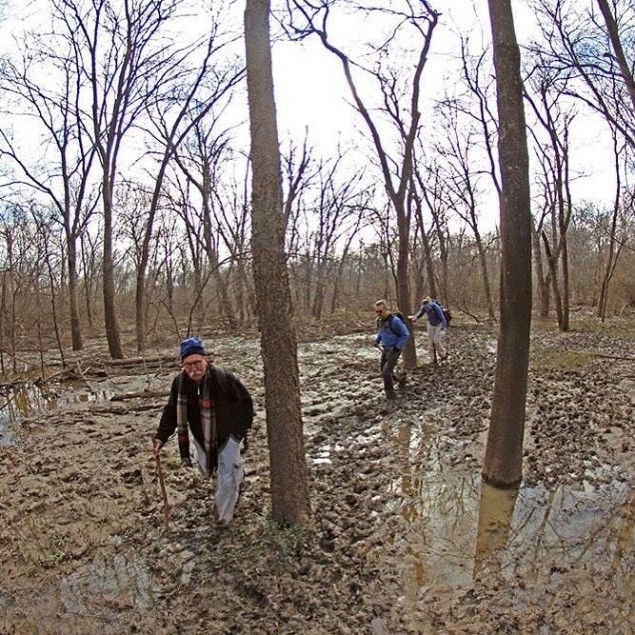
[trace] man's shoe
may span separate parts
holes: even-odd
[[[394,390],[392,391],[386,392],[386,399],[389,400],[393,400],[397,398],[397,396]]]
[[[229,526],[230,522],[231,521],[221,519],[219,515],[218,510],[216,506],[216,504],[214,504],[213,511],[213,515],[216,526],[220,528],[225,528]]]

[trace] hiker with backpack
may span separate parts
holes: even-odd
[[[247,434],[252,424],[254,413],[252,397],[242,382],[231,373],[213,365],[208,356],[203,343],[198,337],[189,337],[180,343],[181,372],[173,380],[168,402],[164,408],[154,439],[154,452],[157,457],[162,447],[176,430],[182,467],[192,466],[190,451],[190,437],[193,443],[195,459],[202,474],[208,478],[217,472],[217,481],[214,502],[215,517],[220,525],[226,525],[231,521],[244,475],[244,463],[240,449],[241,440],[247,447]]]
[[[437,363],[437,354],[438,352],[440,360],[445,360],[448,354],[445,346],[443,340],[446,335],[448,326],[448,321],[445,313],[441,305],[429,297],[425,297],[421,300],[421,304],[416,314],[409,318],[415,322],[425,315],[427,316],[427,333],[429,345],[429,354],[431,363]]]
[[[395,374],[395,368],[400,356],[409,336],[409,331],[402,316],[397,312],[391,312],[388,308],[385,300],[377,300],[375,305],[377,333],[374,344],[381,349],[380,367],[384,385],[385,394],[387,399],[393,399],[397,397],[394,388],[394,383],[396,380],[401,387],[405,382],[405,376],[400,379]]]

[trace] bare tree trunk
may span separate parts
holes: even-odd
[[[404,199],[392,201],[396,211],[398,230],[398,240],[397,279],[396,284],[398,307],[404,315],[410,315],[412,308],[409,280],[409,243],[411,219],[410,214],[406,214]],[[417,368],[417,356],[414,337],[410,337],[403,351],[403,362],[406,369]],[[407,319],[406,324],[411,334],[413,330],[412,322]]]
[[[539,314],[541,318],[547,318],[549,311],[549,290],[548,286],[549,276],[545,277],[542,255],[540,244],[540,236],[539,231],[532,229],[532,240],[534,260],[535,274],[538,286],[538,296]]]
[[[104,319],[109,352],[113,359],[124,359],[124,354],[121,340],[120,329],[116,310],[115,299],[113,239],[113,205],[111,191],[112,181],[105,170],[103,182],[104,228],[103,261],[102,267],[103,281]]]
[[[371,72],[381,87],[380,99],[384,105],[382,109],[398,130],[399,160],[395,161],[387,151],[387,139],[382,136],[382,130],[374,116],[374,109],[369,108],[358,87],[354,74],[356,66],[345,52],[331,41],[328,34],[329,14],[329,3],[323,3],[318,10],[308,4],[296,1],[292,2],[308,24],[301,30],[305,36],[312,32],[318,35],[324,47],[339,58],[354,105],[365,122],[373,142],[389,200],[393,208],[398,230],[398,246],[396,291],[398,308],[405,314],[409,314],[412,308],[409,286],[409,244],[411,217],[407,204],[407,196],[413,174],[414,146],[419,129],[421,116],[419,103],[422,87],[422,77],[439,14],[425,0],[415,3],[418,8],[416,15],[411,5],[412,14],[400,21],[396,29],[412,25],[421,39],[413,68],[408,97],[408,115],[401,118],[401,108],[394,108],[404,97],[395,88],[394,78],[387,79],[386,71],[379,66]],[[416,367],[417,357],[414,338],[410,337],[403,351],[403,361],[406,368]],[[385,12],[386,18],[392,17],[390,12]],[[393,166],[398,164],[398,169],[394,171]]]
[[[226,319],[231,331],[237,327],[237,322],[235,314],[235,310],[227,287],[227,283],[222,274],[217,242],[214,238],[212,233],[211,210],[210,206],[211,190],[211,183],[208,175],[203,175],[203,232],[205,248],[208,259],[208,265],[211,269],[213,279],[216,285],[216,290],[220,297],[220,313]]]
[[[567,333],[570,329],[570,286],[568,246],[567,232],[561,233],[561,253],[560,251],[562,266],[562,319],[560,323],[560,330]]]
[[[549,271],[547,280],[551,282],[553,293],[558,326],[560,330],[563,330],[562,326],[564,321],[562,302],[560,291],[558,284],[558,273],[556,260],[549,243],[545,232],[543,230],[542,235]]]
[[[69,278],[69,296],[71,337],[72,347],[73,351],[79,351],[83,349],[83,341],[80,318],[78,295],[77,253],[76,241],[67,239]]]
[[[478,254],[481,273],[483,282],[483,286],[488,312],[488,316],[490,320],[495,320],[496,318],[492,296],[487,263],[487,256],[485,247],[484,247],[480,232],[477,225],[475,223],[473,230]]]
[[[613,149],[615,162],[616,186],[616,190],[608,239],[608,244],[597,309],[597,316],[603,321],[605,320],[607,308],[610,282],[613,276],[619,255],[620,251],[617,238],[617,230],[620,207],[621,207],[621,181],[619,165],[620,157],[620,153],[615,136]]]
[[[251,129],[251,155],[253,168],[252,195],[252,238],[253,266],[264,369],[266,415],[271,477],[272,515],[278,523],[310,526],[312,522],[302,425],[296,336],[294,327],[288,274],[284,250],[285,224],[282,203],[280,159],[273,80],[269,24],[270,0],[247,0],[245,14],[245,32],[249,109]]]
[[[5,362],[5,333],[7,310],[7,287],[10,274],[8,270],[4,270],[1,272],[2,280],[0,290],[0,370],[3,375],[6,373]]]
[[[50,261],[50,254],[46,250],[45,257],[49,278],[49,283],[51,295],[50,301],[51,303],[51,311],[53,322],[53,328],[55,335],[56,342],[60,356],[62,368],[66,368],[67,365],[64,353],[64,349],[59,325],[55,286],[55,274],[54,269]],[[40,319],[38,319],[38,330],[40,327]],[[44,372],[42,374],[44,378]]]
[[[6,256],[7,266],[4,277],[5,281],[5,285],[3,285],[4,327],[7,329],[9,337],[9,353],[11,357],[11,369],[14,373],[17,371],[16,358],[16,349],[17,345],[16,338],[17,333],[16,314],[16,304],[17,286],[16,281],[13,237],[10,229],[6,228],[3,233],[6,243]]]
[[[427,234],[425,231],[422,236],[422,242],[424,250],[425,265],[427,274],[428,286],[428,293],[422,292],[421,297],[429,294],[430,297],[435,298],[439,297],[439,292],[438,294],[432,254],[430,242]],[[444,302],[448,299],[443,298]],[[421,298],[417,298],[418,301]]]
[[[633,112],[635,115],[635,81],[628,62],[625,55],[620,38],[616,20],[611,11],[609,4],[607,0],[597,0],[601,12],[604,18],[615,57],[617,61],[631,100],[633,108]]]
[[[85,294],[86,314],[88,325],[92,328],[94,324],[94,312],[92,303],[93,287],[97,285],[94,280],[97,269],[95,265],[96,261],[95,249],[88,232],[80,236],[80,243],[82,267],[84,272],[83,278]]]
[[[520,73],[520,53],[516,38],[510,0],[488,0],[492,32],[494,60],[497,82],[497,99],[500,129],[499,150],[502,190],[501,219],[501,238],[500,325],[493,401],[482,475],[485,481],[498,487],[514,487],[522,481],[522,462],[526,401],[531,313],[531,215],[529,177],[529,165],[523,99],[523,88]]]
[[[568,166],[569,162],[567,153],[565,157],[563,169],[563,181],[560,189],[561,193],[560,198],[558,221],[560,238],[560,257],[562,265],[562,321],[560,328],[562,332],[568,332],[570,329],[570,285],[569,264],[568,241],[568,232],[571,215],[571,199],[568,174]]]

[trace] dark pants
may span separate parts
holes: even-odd
[[[387,396],[395,396],[394,385],[396,378],[394,374],[394,370],[401,354],[401,351],[397,349],[392,349],[388,350],[383,350],[381,355],[380,366],[382,376],[384,384],[384,389]]]

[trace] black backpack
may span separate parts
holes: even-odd
[[[392,317],[396,316],[405,324],[407,329],[407,324],[405,316],[399,311],[393,311],[388,318],[389,322],[388,323],[391,330],[396,336],[400,336],[401,332],[394,327]],[[376,317],[376,325],[378,332],[382,326],[382,321],[380,317]]]
[[[439,300],[433,300],[441,309],[445,317],[446,321],[449,327],[451,321],[452,321],[453,317],[449,309],[446,309]]]

